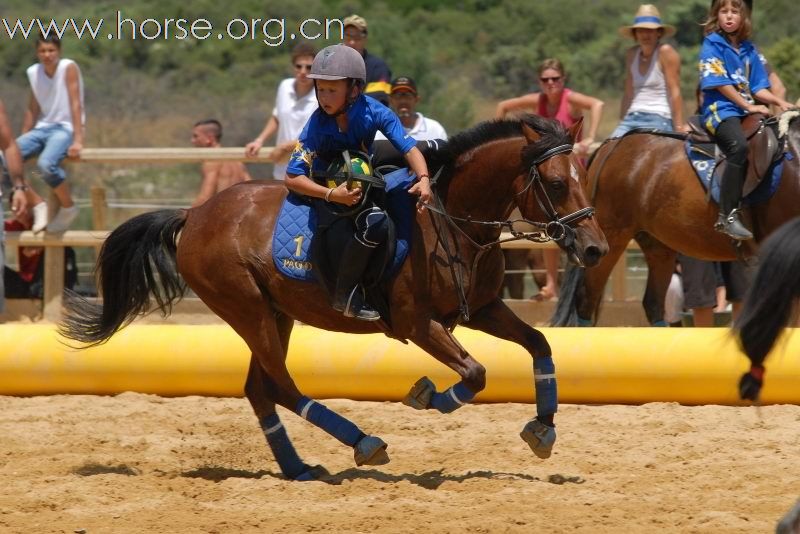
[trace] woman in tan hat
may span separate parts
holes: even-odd
[[[662,38],[672,36],[675,32],[674,26],[663,24],[658,8],[650,4],[642,4],[639,8],[631,25],[621,27],[618,32],[624,37],[634,39],[637,44],[626,52],[626,75],[624,95],[621,104],[621,122],[611,136],[617,138],[633,128],[642,127],[684,131],[688,130],[683,117],[683,101],[680,91],[680,58],[676,50],[668,44],[660,42]]]

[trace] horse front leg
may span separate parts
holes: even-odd
[[[502,339],[514,342],[522,346],[531,354],[533,361],[534,386],[536,399],[536,416],[525,425],[520,435],[538,457],[547,459],[551,454],[556,438],[554,418],[558,406],[557,383],[551,348],[544,335],[539,331],[531,327],[514,314],[501,299],[497,299],[478,310],[464,326],[481,331]]]
[[[411,337],[411,341],[456,372],[462,380],[443,392],[437,392],[435,384],[426,376],[417,381],[403,400],[403,403],[416,409],[434,409],[442,413],[450,413],[473,400],[476,394],[485,388],[485,368],[470,355],[453,336],[451,332],[435,321],[431,321],[420,327],[417,334]]]

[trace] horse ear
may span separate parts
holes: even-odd
[[[574,144],[575,140],[576,141],[579,134],[582,128],[583,121],[583,117],[580,117],[573,125],[568,128],[568,132]]]
[[[524,122],[522,122],[522,131],[529,144],[535,143],[541,139],[541,135],[537,133],[534,129],[529,126]]]

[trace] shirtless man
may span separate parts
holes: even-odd
[[[191,207],[198,207],[215,194],[237,183],[252,179],[242,162],[202,162],[202,181],[200,190]],[[222,128],[220,122],[214,119],[197,122],[193,127],[191,141],[194,146],[200,148],[216,148],[221,146]]]

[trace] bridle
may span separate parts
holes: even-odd
[[[572,144],[563,144],[546,151],[532,162],[528,175],[528,181],[526,185],[517,195],[527,194],[532,191],[538,204],[549,220],[544,223],[539,223],[522,218],[523,221],[536,227],[543,227],[546,240],[555,241],[565,248],[574,244],[575,232],[571,225],[593,216],[595,209],[589,205],[563,217],[559,216],[549,196],[538,168],[542,164],[554,156],[561,154],[571,153],[573,149]],[[520,237],[515,239],[531,239],[524,233],[520,233]]]
[[[538,168],[542,164],[556,155],[570,153],[573,149],[572,144],[563,144],[546,151],[532,162],[528,172],[527,183],[515,196],[526,195],[532,191],[538,204],[548,219],[546,222],[537,222],[524,218],[502,221],[490,221],[476,220],[469,217],[459,217],[450,215],[446,210],[438,194],[434,194],[436,205],[426,204],[426,208],[444,217],[450,227],[455,229],[476,247],[482,250],[491,248],[499,244],[512,241],[525,240],[541,243],[554,241],[566,249],[574,244],[575,232],[572,225],[593,216],[595,209],[590,206],[585,207],[564,216],[559,216],[547,191]],[[478,243],[457,224],[457,222],[488,226],[507,230],[513,236],[486,243]],[[515,223],[525,223],[541,230],[530,232],[522,232],[514,229]],[[440,170],[431,181],[432,187],[442,170]]]
[[[426,209],[441,216],[446,222],[448,227],[458,232],[478,250],[469,273],[473,273],[477,264],[484,253],[501,243],[520,240],[526,240],[540,243],[554,241],[567,250],[575,245],[575,231],[572,225],[585,219],[592,217],[595,211],[593,207],[586,207],[564,216],[559,216],[548,194],[538,167],[555,155],[572,153],[573,148],[571,144],[563,144],[546,151],[532,162],[528,172],[527,183],[515,196],[533,194],[538,204],[549,220],[545,222],[532,221],[525,218],[502,221],[491,221],[475,220],[470,217],[458,217],[450,215],[446,210],[440,196],[434,191],[435,205],[425,204]],[[468,300],[464,290],[463,272],[455,266],[463,264],[460,253],[452,251],[446,235],[437,228],[433,220],[438,239],[444,250],[459,298],[459,316],[450,328],[454,328],[459,319],[468,322],[470,318]],[[466,223],[508,230],[512,237],[503,239],[497,239],[488,243],[478,243],[463,229],[456,223]],[[531,232],[522,232],[514,229],[514,224],[521,222],[526,223],[540,230]],[[442,170],[440,169],[430,181],[434,187]],[[458,243],[454,242],[455,247],[458,248]]]

